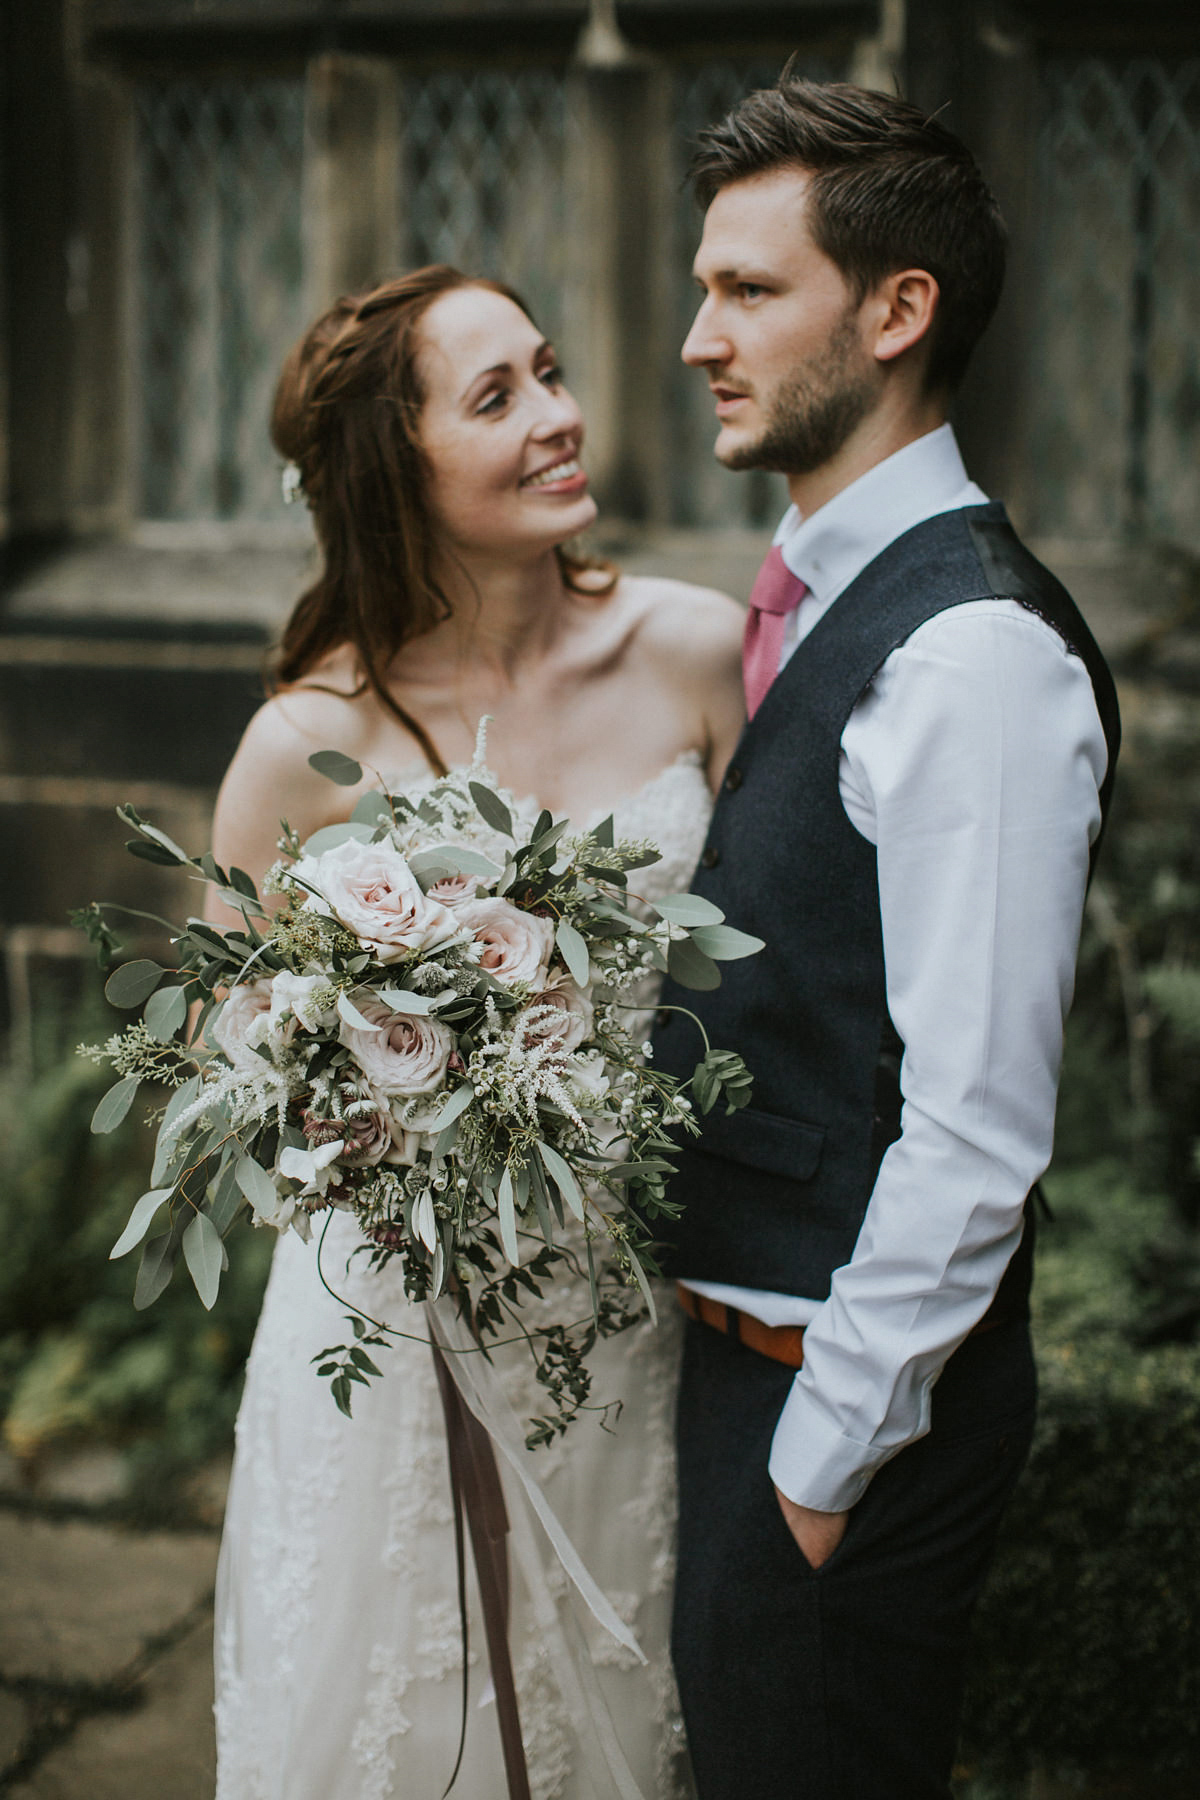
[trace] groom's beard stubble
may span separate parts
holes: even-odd
[[[847,310],[824,350],[798,367],[778,388],[766,410],[766,425],[758,441],[737,447],[720,461],[731,470],[765,469],[788,475],[810,474],[833,458],[872,407],[877,392],[872,370],[857,366],[855,352],[861,353],[854,310]]]

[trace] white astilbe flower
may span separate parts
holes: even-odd
[[[538,1102],[543,1099],[555,1105],[582,1133],[588,1129],[564,1077],[563,1058],[555,1047],[542,1044],[527,1045],[514,1033],[481,1044],[471,1057],[467,1071],[481,1108],[499,1118],[516,1116],[532,1128],[538,1128]]]

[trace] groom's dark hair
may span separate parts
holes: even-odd
[[[898,269],[919,267],[932,274],[939,284],[939,302],[930,332],[926,383],[932,389],[954,388],[961,379],[972,351],[995,310],[1003,282],[1007,235],[994,197],[967,145],[940,123],[903,99],[846,84],[794,79],[786,68],[776,87],[748,94],[722,121],[701,132],[689,173],[699,201],[707,208],[718,191],[740,180],[790,167],[812,174],[807,217],[814,241],[842,272],[857,300]]]

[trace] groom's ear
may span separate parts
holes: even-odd
[[[925,269],[910,269],[895,273],[885,278],[868,298],[865,304],[871,319],[871,350],[878,362],[891,362],[928,338],[936,313],[940,292],[938,281]]]

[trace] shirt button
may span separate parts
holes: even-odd
[[[665,1029],[671,1022],[674,1015],[672,1009],[668,1007],[661,1007],[656,1011],[655,1018],[656,1026],[660,1029]]]
[[[720,852],[715,846],[707,846],[700,857],[700,866],[705,869],[712,869],[719,865],[720,859]]]
[[[744,778],[742,770],[732,765],[726,773],[724,785],[730,791],[737,791],[742,785]]]

